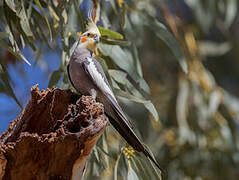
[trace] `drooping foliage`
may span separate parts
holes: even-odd
[[[39,66],[43,68],[50,66],[52,59],[42,57],[49,52],[59,55],[59,66],[44,79],[48,82],[48,87],[58,86],[64,89],[72,88],[68,79],[66,71],[66,66],[80,34],[84,32],[88,14],[91,13],[98,26],[102,36],[96,53],[96,57],[102,65],[116,95],[135,126],[135,130],[150,148],[157,159],[165,170],[163,176],[167,179],[221,179],[232,179],[236,177],[236,165],[238,165],[238,133],[239,101],[227,91],[217,84],[213,75],[206,67],[202,60],[206,60],[210,57],[216,58],[221,57],[231,51],[234,41],[230,40],[229,29],[236,18],[237,10],[237,0],[207,2],[187,0],[174,2],[148,0],[130,1],[118,0],[94,0],[90,1],[74,0],[13,0],[3,0],[0,4],[0,46],[2,46],[0,64],[0,92],[14,99],[17,104],[22,107],[22,99],[16,95],[16,88],[9,70],[10,64],[31,63],[30,69]],[[116,134],[113,128],[108,128],[93,151],[87,168],[86,179],[161,179],[161,174],[146,158],[135,152]],[[27,59],[24,54],[25,49],[32,53],[31,59]],[[218,36],[209,38],[215,30],[220,32]],[[213,24],[218,21],[221,26]],[[231,168],[226,171],[223,166]],[[222,170],[225,174],[221,175]]]

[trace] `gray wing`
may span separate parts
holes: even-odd
[[[111,107],[117,112],[117,113],[127,124],[129,126],[132,128],[132,124],[131,123],[127,118],[123,112],[123,111],[119,105],[113,93],[102,68],[98,61],[92,57],[87,57],[87,61],[85,61],[82,63],[83,67],[94,83],[100,90],[105,96],[112,105]]]

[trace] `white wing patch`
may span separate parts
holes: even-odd
[[[92,78],[95,82],[98,87],[102,90],[104,94],[108,94],[112,96],[116,102],[117,102],[117,101],[113,93],[107,83],[106,83],[104,78],[100,72],[98,71],[96,66],[94,62],[91,58],[87,57],[88,62],[89,62],[88,66],[88,70]]]

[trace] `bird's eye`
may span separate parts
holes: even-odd
[[[87,33],[87,36],[90,37],[92,35],[89,33]]]

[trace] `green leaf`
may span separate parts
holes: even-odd
[[[9,79],[8,73],[6,71],[4,67],[5,66],[0,65],[0,79],[2,80],[3,84],[1,84],[1,89],[4,89],[4,92],[15,100],[15,101],[19,106],[22,110],[23,108],[23,107],[18,99],[15,94],[10,84]]]
[[[236,0],[228,0],[227,3],[226,8],[226,12],[225,23],[228,28],[229,28],[229,27],[233,22],[238,12],[237,9],[238,5],[237,7],[238,1]]]
[[[101,42],[106,44],[113,45],[126,46],[130,46],[131,44],[131,42],[129,41],[117,39],[112,39],[105,37],[101,37]]]
[[[137,175],[133,169],[130,164],[130,163],[129,161],[128,169],[127,180],[139,180],[138,176]]]
[[[108,29],[106,29],[102,27],[98,26],[98,28],[101,34],[101,36],[105,36],[111,39],[122,39],[120,40],[124,39],[123,35],[120,34],[120,33],[112,31]]]
[[[109,160],[109,156],[105,154],[106,153],[109,154],[108,145],[106,139],[105,134],[101,135],[103,136],[102,139],[102,148],[105,153],[104,153],[104,158],[103,158],[106,165],[106,168],[109,168],[110,166]]]
[[[20,51],[16,52],[12,49],[14,48],[12,48],[5,43],[5,42],[0,40],[0,47],[1,45],[4,49],[5,48],[19,60],[23,59],[28,65],[31,65],[29,62],[23,55]]]
[[[7,91],[6,92],[4,84],[0,82],[0,93],[4,93],[8,95],[9,95]]]
[[[124,30],[126,27],[126,19],[127,15],[126,6],[124,2],[121,9],[120,8],[121,14],[120,12],[121,18],[121,26]]]
[[[127,75],[125,72],[117,70],[111,70],[113,69],[107,71],[109,72],[109,73],[111,77],[112,77],[118,82],[125,85],[128,80],[126,79]]]
[[[69,79],[68,74],[65,70],[64,73],[61,85],[60,86],[61,89],[69,89],[70,83]]]
[[[4,32],[0,32],[0,39],[4,39],[9,37],[9,34]]]
[[[33,34],[31,30],[29,22],[27,16],[24,5],[24,1],[22,0],[21,0],[21,4],[17,9],[17,14],[20,18],[20,24],[22,29],[28,38],[29,37],[33,37]]]
[[[53,72],[50,79],[48,86],[50,88],[54,86],[58,83],[62,76],[63,72],[62,70],[57,70]]]
[[[97,146],[94,146],[93,151],[93,153],[97,161],[100,162],[99,152],[98,151],[96,147]]]
[[[142,99],[128,93],[119,89],[115,89],[114,91],[116,95],[127,99],[135,102],[144,104],[145,108],[151,113],[156,121],[160,120],[159,119],[159,117],[156,109],[152,103],[150,102],[152,101]]]
[[[143,14],[141,14],[142,19],[146,25],[148,25],[151,29],[160,39],[164,41],[171,50],[177,59],[181,67],[186,74],[188,71],[186,61],[183,53],[178,43],[172,34],[168,31],[166,27],[155,18],[151,17],[145,13]]]
[[[143,162],[147,162],[146,161],[145,159],[147,158],[140,158],[134,157],[133,159],[132,157],[133,164],[134,162],[135,167],[137,167],[137,174],[140,175],[141,180],[142,179],[155,179],[152,177],[152,173],[149,173],[151,172],[146,169],[143,163]]]
[[[143,94],[145,94],[145,92],[149,93],[150,91],[148,86],[144,79],[139,75],[136,68],[137,64],[134,60],[132,55],[130,51],[123,49],[119,46],[108,45],[100,43],[99,46],[98,46],[103,55],[106,56],[110,57],[117,66],[122,70],[127,72],[128,76],[127,75],[127,80],[140,92]],[[144,92],[141,91],[143,90]]]
[[[52,41],[52,31],[50,25],[50,24],[46,15],[45,12],[44,12],[40,2],[38,1],[40,0],[34,0],[34,2],[35,2],[37,6],[40,10],[43,15],[45,20],[48,27],[49,32],[50,36],[50,41]]]
[[[52,48],[49,43],[48,41],[48,37],[46,36],[42,27],[41,26],[40,22],[44,21],[44,19],[40,13],[34,8],[32,8],[32,13],[31,11],[32,16],[34,19],[34,20],[36,27],[36,31],[41,38],[41,39],[45,40],[44,41],[47,45],[49,49],[53,49]]]
[[[80,12],[79,4],[81,4],[83,0],[77,1],[79,0],[73,0],[75,11],[77,12],[78,20],[79,25],[82,32],[85,32],[86,30],[86,26],[85,22],[86,23],[85,19],[86,19],[84,16],[83,12],[81,10]]]
[[[10,9],[14,12],[16,12],[15,7],[14,1],[10,0],[5,0],[5,2]]]
[[[143,74],[142,69],[139,58],[138,53],[138,52],[137,48],[135,44],[133,44],[132,47],[132,51],[136,66],[137,71],[139,75],[139,76],[143,78]]]
[[[120,158],[121,158],[122,152],[121,152],[117,158],[114,168],[114,180],[117,180],[118,175],[117,174],[118,167]]]
[[[152,101],[148,101],[148,102],[144,104],[144,105],[148,111],[152,114],[155,120],[158,121],[159,119],[158,113],[155,107],[151,102]]]
[[[110,45],[108,45],[100,43],[99,46],[100,50],[105,56],[109,56],[117,66],[129,73],[133,78],[136,78],[138,76],[135,70],[135,65],[134,67],[132,56],[128,51],[124,50],[119,46],[115,45],[116,46]]]

